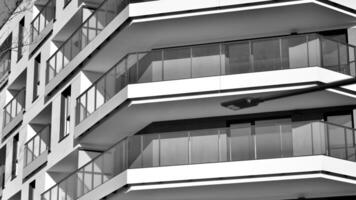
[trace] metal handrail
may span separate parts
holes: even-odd
[[[84,164],[83,166],[72,172],[67,175],[54,185],[42,193],[41,196],[46,193],[58,186],[65,181],[70,177],[76,173],[80,171],[94,162],[103,155],[111,150],[121,143],[127,141],[132,137],[134,137],[138,135],[134,135],[132,136],[128,136],[120,140],[111,146],[103,152],[96,156],[91,160]],[[312,120],[314,121],[303,121],[309,124],[318,123],[320,123],[326,125],[333,125],[338,126],[342,128],[349,129],[355,132],[356,130],[356,129],[333,123],[324,121]],[[178,131],[175,132],[186,132],[203,131],[216,130],[220,131],[223,130],[228,131],[232,129],[233,128],[228,127],[224,127],[222,128],[218,128],[200,129],[192,130]],[[152,133],[150,134],[146,134],[148,135],[161,134],[159,133]],[[292,124],[295,123],[299,123],[297,122],[291,122]],[[328,145],[324,148],[329,148]],[[250,125],[252,126],[250,127],[254,126],[256,125]],[[329,133],[324,133],[327,134]],[[129,168],[128,166],[127,169]]]
[[[153,51],[152,49],[151,51],[141,52],[128,53],[123,57],[116,63],[101,75],[86,89],[79,95],[76,99],[77,102],[93,88],[97,85],[96,84],[106,77],[107,74],[111,72],[111,70],[115,69],[118,65],[119,64],[126,59],[131,55],[133,55],[143,53],[149,53]],[[346,44],[326,37],[316,33],[310,33],[312,34],[308,34],[298,35],[301,36],[307,36],[305,37],[311,36],[315,36],[318,38],[332,41],[340,44],[344,44],[346,46],[354,48],[356,52],[356,47],[352,45]],[[271,37],[271,39],[281,39],[297,37],[294,35],[287,35],[289,36],[285,36]],[[229,42],[211,43],[208,44],[228,44],[236,42],[237,41]],[[265,39],[261,39],[257,38],[259,39],[249,39],[246,41],[256,41],[263,40]],[[175,48],[180,48],[178,47],[170,47],[168,48],[159,49],[159,50],[163,50]],[[189,45],[185,47],[191,47],[198,46],[200,45]],[[348,63],[352,63],[349,61],[348,59]],[[125,73],[127,73],[127,68]],[[221,73],[220,71],[220,75],[222,75]],[[245,41],[247,40],[242,40]],[[200,44],[203,45],[205,44]]]

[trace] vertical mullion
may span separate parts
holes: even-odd
[[[311,67],[310,64],[310,56],[309,58],[310,54],[309,56],[310,52],[308,51],[310,51],[309,47],[310,49],[309,44],[309,36],[311,35],[306,35],[305,37],[306,41],[307,51],[307,67]]]
[[[347,130],[348,129],[344,128],[344,132],[345,142],[345,159],[348,160],[349,159],[348,156],[348,150],[347,135]]]
[[[280,69],[284,69],[283,62],[283,54],[282,47],[283,49],[282,42],[282,38],[280,38],[278,39],[279,43],[279,50],[280,64],[280,66],[281,64]]]
[[[191,164],[192,157],[191,159],[192,156],[191,155],[191,133],[192,132],[188,131],[188,164]]]

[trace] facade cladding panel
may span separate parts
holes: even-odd
[[[14,2],[0,1],[0,16],[2,24],[0,30],[0,200],[138,200],[181,200],[214,199],[235,200],[356,199],[356,78],[356,4],[351,0],[338,1],[324,0],[246,0],[240,1],[220,0],[23,0]]]

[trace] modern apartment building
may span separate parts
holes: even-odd
[[[0,200],[252,200],[335,199],[356,199],[356,79],[356,28],[356,3],[344,4],[340,1],[320,0],[24,0],[11,2],[14,9],[0,29]]]

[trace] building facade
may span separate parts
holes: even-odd
[[[356,139],[355,135],[356,93],[356,46],[356,5],[326,0],[102,0],[21,0],[14,4],[14,10],[0,29],[0,122],[1,132],[0,155],[0,200],[196,200],[272,200],[307,199],[356,199]]]

